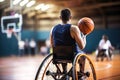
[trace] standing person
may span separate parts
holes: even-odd
[[[35,43],[34,39],[31,39],[31,41],[29,43],[31,55],[35,55],[36,45],[36,41]]]
[[[15,32],[13,32],[13,33],[15,37],[18,41],[18,45],[19,51],[18,55],[21,56],[25,55],[24,54],[24,52],[25,46],[24,48],[25,44],[25,43],[22,39],[21,41],[21,36],[19,35]]]
[[[24,48],[25,42],[23,40],[19,40],[18,42],[19,52],[19,56],[23,56],[24,54]]]
[[[25,50],[25,54],[28,55],[29,53],[29,43],[28,39],[25,39],[25,45],[24,46]]]
[[[43,46],[40,47],[40,54],[44,55],[43,56],[49,53],[46,51],[48,51],[47,47],[43,45]]]
[[[108,36],[104,35],[103,34],[102,38],[99,43],[98,48],[96,51],[96,59],[98,62],[98,57],[100,53],[100,52],[104,52],[107,57],[108,60],[111,60],[112,52],[112,51],[114,48],[111,44],[110,39],[109,41]],[[103,61],[103,58],[102,59]]]
[[[86,44],[86,35],[80,35],[82,34],[79,29],[78,26],[73,25],[70,23],[71,19],[71,13],[70,9],[62,9],[60,13],[60,17],[61,23],[54,26],[51,31],[50,35],[50,39],[51,47],[60,46],[72,46],[74,47],[74,51],[77,55],[79,52],[79,51],[76,44],[76,42],[81,50],[84,49],[84,48]],[[83,59],[81,63],[82,65],[82,69],[79,71],[83,72],[84,70],[84,61]],[[62,64],[64,72],[65,70],[66,72],[67,64]]]

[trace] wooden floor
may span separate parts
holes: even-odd
[[[14,56],[8,57],[0,58],[0,80],[34,80],[35,75],[38,68],[40,64],[44,57],[39,55],[35,55],[37,56],[32,56],[18,57]],[[95,59],[94,55],[89,55],[89,56],[93,61],[97,74],[98,80],[120,80],[120,56],[118,53],[116,56],[115,54],[112,61],[110,61],[104,60],[103,62],[99,61],[100,62],[96,62]]]

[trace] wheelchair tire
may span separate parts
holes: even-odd
[[[85,80],[92,80],[97,80],[95,69],[93,64],[89,57],[85,54],[80,54],[76,55],[76,56],[73,62],[73,79],[76,80],[84,80],[83,78],[85,78]],[[85,62],[84,71],[82,74],[80,71],[81,66],[79,65],[79,61],[83,56],[85,58]]]
[[[52,54],[48,54],[50,55],[47,55],[40,65],[37,71],[35,78],[35,80],[42,80],[41,77],[42,79],[41,73],[42,75],[42,68],[44,68],[44,66],[47,60],[51,57],[52,57]]]

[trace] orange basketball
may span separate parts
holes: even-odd
[[[88,34],[92,32],[94,28],[94,23],[92,19],[87,17],[85,17],[81,18],[78,22],[78,26],[80,30],[84,35]]]

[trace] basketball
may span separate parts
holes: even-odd
[[[89,34],[94,30],[94,23],[92,19],[87,17],[85,17],[81,18],[78,22],[78,26],[80,30],[84,35]]]

